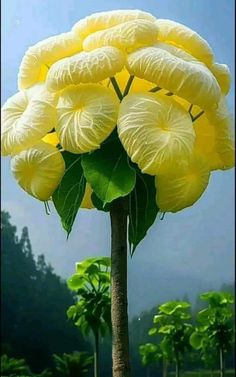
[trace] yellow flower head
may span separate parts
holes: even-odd
[[[64,173],[65,165],[62,155],[57,147],[73,154],[90,153],[101,147],[117,126],[118,136],[128,156],[144,173],[155,176],[157,196],[157,204],[161,210],[175,212],[191,205],[201,196],[207,186],[211,170],[228,169],[234,166],[234,143],[232,133],[232,121],[227,108],[225,97],[230,88],[230,73],[227,65],[216,63],[213,51],[206,40],[185,25],[166,19],[158,19],[149,13],[138,10],[117,10],[93,14],[77,22],[69,32],[48,38],[29,47],[21,63],[18,76],[19,92],[8,99],[2,109],[2,155],[12,155],[12,171],[21,187],[30,194],[41,200],[47,200],[56,189]],[[92,189],[87,182],[82,207],[93,208],[91,200]]]

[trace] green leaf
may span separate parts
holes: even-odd
[[[110,210],[110,205],[108,202],[104,207],[103,203],[94,192],[92,192],[91,199],[91,200],[93,204],[97,210],[105,212],[109,212]]]
[[[75,316],[77,312],[76,307],[77,306],[73,305],[69,307],[67,311],[67,315],[68,319],[74,318],[74,316]]]
[[[198,332],[195,332],[191,334],[190,339],[190,343],[192,347],[196,349],[200,349],[202,346],[203,336],[202,334]]]
[[[84,195],[86,183],[81,165],[81,156],[76,155],[68,152],[62,152],[63,157],[65,161],[66,166],[66,170],[64,175],[58,187],[54,193],[52,197],[53,202],[56,209],[61,219],[62,225],[65,230],[66,230],[68,237],[72,229],[73,224],[81,203]]]
[[[149,335],[151,336],[156,334],[157,332],[157,328],[151,328],[148,332]]]
[[[89,183],[95,193],[102,202],[104,206],[116,199],[128,195],[133,189],[135,184],[136,176],[135,170],[131,168],[128,159],[128,157],[117,137],[117,139],[109,139],[102,145],[100,149],[88,154],[82,155],[82,165],[87,182]]]
[[[182,309],[180,310],[186,309],[190,307],[190,305],[188,302],[182,301],[169,301],[169,302],[162,304],[159,308],[160,312],[170,315],[171,315],[177,311],[177,310]]]
[[[137,168],[136,173],[136,182],[135,186],[133,190],[129,196],[129,223],[128,234],[130,247],[132,256],[137,246],[140,242],[145,236],[148,230],[154,222],[156,218],[157,214],[159,210],[156,204],[156,192],[154,180],[154,177],[144,174],[142,174]]]
[[[71,276],[67,281],[68,288],[72,290],[78,290],[78,289],[83,287],[85,282],[83,277],[81,275],[75,274]]]
[[[161,326],[158,331],[158,333],[169,334],[171,334],[174,330],[175,332],[175,326],[173,325],[164,325],[166,326]]]
[[[153,319],[153,323],[156,324],[157,324],[162,321],[165,317],[164,315],[155,315]]]

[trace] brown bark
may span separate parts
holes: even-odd
[[[127,309],[128,305],[127,294],[127,218],[126,203],[125,199],[118,199],[113,203],[110,211],[111,225],[111,278],[112,292],[111,307],[112,329],[112,349],[113,371],[113,377],[130,377],[129,345],[128,322],[128,318]]]

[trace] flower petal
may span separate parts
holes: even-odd
[[[9,98],[2,108],[2,122],[1,139],[2,147],[1,151],[2,155],[15,154],[34,145],[42,139],[50,130],[56,126],[57,120],[57,115],[55,106],[57,99],[55,96],[48,92],[43,88],[37,86],[36,88],[32,88],[28,90],[21,91]]]
[[[182,162],[177,169],[172,169],[166,174],[157,175],[155,180],[156,188],[156,200],[161,212],[176,212],[193,205],[198,200],[205,190],[209,182],[210,172],[206,160],[201,156],[197,155],[193,155],[190,161]]]
[[[138,94],[131,94],[125,97],[121,104],[117,123],[118,127],[118,133],[121,141],[132,161],[138,164],[143,173],[154,175],[167,169],[174,166],[179,159],[187,159],[192,152],[195,136],[190,116],[182,107],[170,98],[163,95],[147,93],[140,93]]]
[[[225,98],[226,97],[222,97],[218,105],[217,109],[211,109],[206,112],[206,116],[210,124],[214,125],[215,131],[215,148],[223,165],[219,168],[224,170],[229,169],[235,166],[235,145],[233,133],[233,120],[228,108]]]
[[[187,53],[173,46],[162,43],[159,43],[152,47],[146,47],[129,54],[127,68],[130,73],[134,75],[152,82],[163,88],[168,90],[194,104],[198,105],[202,108],[211,107],[219,101],[220,97],[220,88],[215,78],[208,68],[202,63],[197,60]]]
[[[39,42],[33,46],[28,49],[21,63],[18,76],[18,85],[19,89],[24,89],[29,87],[40,81],[45,81],[47,74],[50,65],[61,59],[75,54],[82,50],[82,44],[80,40],[73,33],[69,32],[70,33],[65,33],[51,37]]]
[[[42,201],[45,201],[49,199],[57,187],[65,171],[65,164],[62,156],[58,149],[53,146],[43,142],[41,142],[30,149],[21,152],[13,157],[11,161],[11,170],[14,176],[21,188],[34,197]]]
[[[210,67],[211,71],[216,78],[221,89],[223,94],[225,95],[229,93],[231,82],[231,77],[230,72],[228,66],[224,64],[215,63]]]
[[[102,30],[108,29],[112,27],[123,23],[129,21],[138,19],[142,19],[154,22],[156,19],[149,13],[138,10],[112,10],[114,11],[99,12],[91,15],[79,21],[73,26],[72,31],[78,36],[83,39],[87,37],[90,34]]]
[[[95,208],[92,202],[91,197],[93,191],[92,190],[91,186],[87,183],[86,184],[85,193],[83,199],[81,203],[80,208],[90,209],[94,209]]]
[[[63,59],[52,65],[48,73],[47,80],[47,88],[51,91],[58,91],[70,85],[76,85],[82,83],[96,83],[114,75],[122,69],[125,63],[125,56],[119,49],[107,46],[94,50],[91,52],[82,52],[73,56],[73,57]]]
[[[214,59],[214,55],[212,50],[207,41],[204,39],[197,33],[186,26],[177,22],[171,20],[165,19],[157,19],[155,23],[158,28],[158,40],[166,42],[171,43],[183,49],[193,56],[197,59],[203,62],[207,65],[211,65]]]
[[[138,48],[144,46],[151,45],[155,43],[157,39],[157,28],[154,23],[143,19],[139,19],[137,20],[129,21],[112,27],[108,29],[100,31],[94,33],[89,35],[83,42],[83,47],[85,51],[90,51],[100,47],[109,46],[113,46],[125,51],[130,51]]]
[[[43,141],[46,143],[50,144],[54,146],[57,146],[60,142],[56,132],[50,132],[52,133],[48,133],[42,140]]]
[[[64,90],[61,95],[57,106],[59,117],[59,122],[56,130],[60,140],[60,143],[64,149],[73,153],[85,153],[97,149],[104,140],[108,137],[115,127],[118,113],[119,102],[110,89],[94,84],[87,84],[89,85],[72,86]]]

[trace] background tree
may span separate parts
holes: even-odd
[[[192,326],[189,322],[185,322],[190,320],[191,316],[189,313],[190,304],[188,302],[180,301],[170,301],[163,304],[158,308],[158,314],[154,316],[153,321],[157,326],[150,329],[149,331],[149,335],[155,335],[156,333],[163,334],[163,339],[161,342],[161,346],[163,357],[171,363],[174,359],[176,367],[176,377],[179,377],[180,373],[180,369],[183,365],[184,356],[186,352],[190,350],[189,338],[192,332]]]
[[[219,358],[220,372],[221,377],[225,377],[225,356],[232,348],[232,344],[234,340],[234,335],[233,314],[232,305],[234,301],[232,294],[225,292],[221,292],[211,291],[200,295],[201,299],[208,302],[208,307],[199,312],[197,318],[199,325],[191,336],[190,341],[193,347],[201,350],[203,358],[207,361],[208,357],[207,352],[212,351],[213,355],[217,353]]]
[[[146,372],[147,371],[146,377],[150,377],[150,368],[149,370],[150,365],[155,363],[159,361],[162,357],[162,354],[159,348],[156,344],[148,343],[144,344],[139,346],[139,352],[141,356],[141,357],[142,366],[143,364],[146,368]]]
[[[84,341],[80,331],[75,329],[73,325],[68,322],[65,313],[67,309],[73,302],[73,297],[66,284],[61,278],[54,273],[52,267],[46,264],[45,260],[43,255],[39,256],[37,262],[35,262],[30,243],[27,228],[24,228],[21,237],[17,236],[16,228],[10,222],[10,215],[3,211],[1,214],[1,228],[2,232],[1,243],[1,340],[3,347],[2,352],[7,352],[9,356],[13,356],[17,358],[24,358],[34,372],[38,372],[52,364],[52,353],[72,352],[76,349],[86,351],[90,351],[90,345]]]
[[[76,264],[76,272],[72,277],[68,279],[68,287],[77,292],[77,301],[75,305],[70,306],[67,312],[68,317],[74,320],[76,326],[80,328],[83,334],[88,335],[91,330],[94,337],[94,376],[98,377],[99,373],[99,338],[105,336],[107,330],[111,331],[111,309],[110,286],[110,268],[111,262],[109,257],[98,257],[96,258],[90,258]]]
[[[64,353],[62,356],[54,355],[53,354],[54,367],[53,369],[55,377],[83,377],[87,376],[89,369],[90,366],[93,362],[93,357],[83,352],[73,352],[72,354],[68,354]]]

